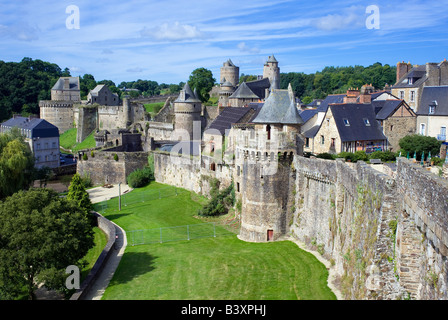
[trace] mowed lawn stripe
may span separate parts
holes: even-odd
[[[246,300],[291,300],[298,299],[317,300],[336,299],[326,284],[328,273],[325,267],[311,254],[302,250],[295,244],[289,241],[262,243],[250,243],[239,240],[235,235],[134,246],[128,246],[112,280],[102,299],[166,300],[170,299],[181,300],[225,300],[229,299]],[[194,217],[201,205],[192,200],[190,192],[185,192],[173,197],[129,205],[119,213],[110,208],[104,215],[128,230],[202,223]],[[154,192],[158,189],[168,190],[166,185],[152,183],[148,187],[132,191],[128,196],[135,192],[134,197],[139,197],[138,192]]]

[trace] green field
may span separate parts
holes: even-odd
[[[328,270],[312,255],[302,250],[295,244],[288,241],[264,243],[249,243],[239,240],[236,234],[223,236],[143,245],[128,246],[112,280],[102,299],[115,300],[135,299],[140,300],[172,299],[211,300],[219,299],[254,300],[293,300],[297,299],[314,300],[327,300],[336,298],[327,285]],[[147,187],[135,190],[125,196],[127,205],[122,207],[122,211],[117,211],[117,199],[111,199],[106,206],[98,204],[95,209],[102,211],[106,217],[123,227],[126,231],[201,223],[195,216],[204,199],[188,191],[174,193],[175,188],[153,182]]]
[[[93,148],[97,145],[96,144],[94,137],[95,132],[92,132],[85,140],[80,143],[76,142],[77,128],[73,128],[66,131],[62,134],[60,136],[60,146],[66,149],[72,150],[72,152],[76,152],[79,150]]]

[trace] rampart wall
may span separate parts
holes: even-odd
[[[233,179],[240,189],[236,194],[242,205],[240,238],[250,241],[262,241],[279,239],[288,234],[309,248],[317,251],[330,262],[337,279],[337,284],[345,299],[393,300],[398,299],[448,299],[447,283],[448,279],[448,182],[403,158],[397,160],[398,169],[394,176],[382,173],[362,162],[349,163],[339,160],[312,159],[296,156],[289,165],[281,161],[277,176],[263,176],[256,162],[244,164],[223,165],[211,171],[203,159],[173,156],[163,153],[154,153],[156,181],[182,187],[207,196],[209,189],[207,176],[228,183]],[[269,239],[269,233],[273,231],[273,239]]]

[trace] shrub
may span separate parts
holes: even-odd
[[[354,154],[353,160],[354,162],[361,161],[368,161],[369,159],[368,154],[367,156],[366,152],[361,150],[362,151],[356,151]]]
[[[443,165],[445,161],[445,159],[442,159],[438,157],[434,157],[430,159],[432,160],[434,165],[437,166],[443,166]]]
[[[440,151],[440,147],[442,142],[433,137],[424,136],[416,134],[412,135],[409,135],[402,138],[399,142],[400,148],[405,150],[406,153],[409,152],[411,157],[412,157],[415,151],[417,154],[417,159],[419,162],[423,151],[427,156],[430,151],[432,155],[437,155]]]
[[[118,155],[116,154],[113,155],[115,161],[118,161]]]
[[[376,151],[372,153],[371,153],[369,157],[369,159],[379,159],[384,162],[391,161],[395,161],[396,159],[396,155],[394,152],[388,151]]]
[[[150,181],[154,179],[154,175],[152,170],[148,167],[146,167],[142,169],[138,169],[129,174],[127,178],[127,182],[130,187],[135,188],[139,188],[147,185]]]
[[[348,160],[353,161],[355,157],[353,153],[347,152],[343,152],[339,153],[336,157],[337,158],[343,158],[347,161]]]
[[[315,157],[317,158],[324,159],[333,160],[335,159],[335,155],[328,153],[322,153],[320,154],[319,154]]]
[[[84,153],[82,158],[84,161],[88,160],[88,158],[87,154]]]
[[[229,187],[221,191],[217,190],[213,187],[211,192],[212,197],[208,203],[201,209],[197,212],[201,216],[212,216],[221,215],[227,213],[229,208],[235,204],[235,198],[234,183],[232,182]]]

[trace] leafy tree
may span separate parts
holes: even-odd
[[[22,114],[22,109],[26,104],[26,113],[31,114],[39,114],[39,100],[48,100],[51,96],[51,88],[60,76],[64,74],[58,65],[40,60],[35,60],[26,57],[20,62],[8,62],[0,61],[0,121],[9,119],[13,113]]]
[[[18,299],[25,293],[29,299],[34,299],[34,292],[38,284],[42,283],[48,288],[64,291],[65,268],[71,265],[80,265],[79,261],[93,245],[93,232],[89,222],[84,213],[75,203],[60,197],[55,191],[47,189],[31,189],[27,191],[20,191],[0,202],[0,299]]]
[[[89,195],[85,189],[83,180],[77,172],[73,177],[68,189],[67,200],[74,201],[78,206],[80,208],[84,211],[87,216],[92,209],[92,204]]]
[[[11,195],[19,190],[25,189],[29,188],[33,180],[34,174],[34,157],[30,149],[29,144],[25,142],[18,129],[14,129],[7,133],[0,134],[0,199]]]
[[[213,87],[216,80],[214,79],[211,71],[205,68],[196,68],[191,74],[188,81],[189,86],[194,90],[195,88],[198,95],[198,99],[200,99],[203,103],[208,101],[210,97],[209,93]]]
[[[426,136],[415,134],[409,135],[402,138],[399,142],[400,148],[404,150],[405,153],[409,152],[411,158],[416,151],[417,160],[421,160],[422,152],[424,152],[426,157],[430,151],[432,156],[435,156],[439,154],[441,145],[442,142],[433,137]]]
[[[96,87],[97,83],[95,80],[94,76],[90,74],[85,74],[81,77],[80,78],[80,91],[81,99],[87,99],[87,96],[90,91]]]

